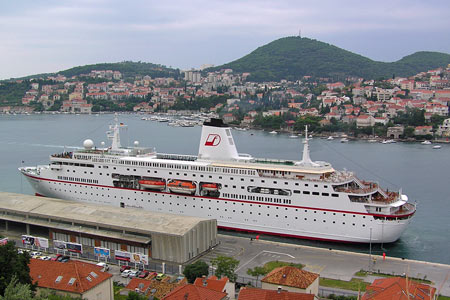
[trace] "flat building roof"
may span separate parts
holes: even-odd
[[[176,236],[182,236],[186,234],[200,223],[213,220],[210,219],[147,211],[143,209],[135,208],[124,208],[66,200],[13,193],[0,192],[0,211],[2,215],[8,214],[25,215],[32,221],[34,218],[43,219],[51,219],[51,222],[68,222],[90,226],[98,226],[102,229],[107,228],[146,235],[157,234]]]

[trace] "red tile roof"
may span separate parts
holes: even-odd
[[[146,292],[150,285],[151,285],[152,281],[146,279],[136,278],[132,278],[131,280],[125,288],[130,290],[134,291],[138,288],[140,291],[141,292]]]
[[[289,266],[280,267],[273,270],[267,275],[262,279],[262,282],[274,284],[294,287],[302,289],[306,289],[308,287],[319,277],[319,274],[314,273],[299,269],[295,267]]]
[[[204,287],[189,284],[187,285],[181,286],[175,289],[164,297],[162,300],[221,300],[226,298],[228,293],[215,291],[211,289]]]
[[[415,282],[411,280],[408,280],[408,286],[406,283],[406,279],[399,277],[394,277],[392,278],[376,279],[367,289],[366,293],[363,295],[362,300],[408,300],[412,299],[421,300],[429,300],[433,299],[436,289],[425,284]],[[407,292],[411,295],[407,298]]]
[[[195,282],[194,283],[195,286],[200,286],[208,288],[217,291],[221,292],[224,291],[225,286],[229,279],[225,277],[218,280],[216,276],[212,276],[208,278],[196,278]]]
[[[299,293],[282,290],[281,291],[264,289],[250,288],[245,287],[240,290],[238,300],[314,300],[314,294]]]
[[[37,282],[38,287],[46,288],[82,294],[113,276],[111,274],[101,271],[101,267],[92,264],[79,261],[70,261],[66,263],[63,263],[55,261],[47,261],[36,259],[31,259],[29,264],[30,272],[33,282]]]

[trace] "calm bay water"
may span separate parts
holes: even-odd
[[[311,156],[313,160],[329,161],[337,169],[347,169],[355,172],[360,179],[374,180],[390,190],[402,189],[412,202],[418,202],[417,212],[410,226],[398,242],[391,244],[374,246],[372,252],[379,254],[385,251],[388,256],[392,256],[450,264],[450,225],[449,218],[450,192],[450,145],[442,145],[442,149],[434,150],[431,146],[408,143],[385,144],[354,141],[344,144],[337,139],[331,141],[316,138],[310,141]],[[109,145],[105,132],[113,121],[113,115],[36,115],[26,116],[0,115],[0,191],[34,194],[30,186],[17,170],[22,164],[30,166],[48,163],[48,156],[53,153],[61,152],[70,147],[80,147],[86,138],[91,138],[98,147],[102,141]],[[128,125],[128,130],[122,134],[122,145],[131,144],[137,139],[141,146],[155,146],[158,152],[186,154],[197,154],[201,128],[197,127],[188,128],[170,127],[165,123],[142,121],[138,115],[120,115],[120,121]],[[248,153],[256,157],[288,159],[301,159],[302,151],[301,139],[293,139],[281,134],[274,136],[262,131],[233,131],[234,138],[240,153]],[[368,245],[346,245],[271,237],[262,237],[268,239],[300,244],[362,252],[368,252]]]

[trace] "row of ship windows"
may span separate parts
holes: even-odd
[[[71,163],[62,163],[65,164],[73,165],[77,166],[79,165],[81,166],[83,164]],[[205,168],[216,169],[218,168],[206,167],[193,167],[190,169],[195,168]],[[249,172],[252,170],[236,170],[235,171]],[[272,183],[274,184],[278,184],[278,180],[273,180]],[[261,179],[261,183],[266,183],[266,179]],[[295,187],[301,185],[297,182],[295,182]],[[302,184],[306,187],[310,185],[307,183]],[[158,171],[154,170],[153,171],[154,174],[158,174]],[[250,182],[254,182],[255,180],[251,178],[250,177]],[[187,173],[183,173],[184,177],[189,175]],[[285,180],[284,184],[287,185],[290,183],[286,181]],[[314,183],[314,187],[319,187],[319,185]],[[104,166],[102,167],[108,170],[108,166]],[[234,180],[234,177],[230,177],[229,180]],[[323,188],[328,188],[328,185],[324,185]],[[133,169],[133,172],[137,172],[137,169]],[[151,170],[147,170],[147,173],[151,173]],[[173,175],[173,173],[169,171],[169,175]],[[190,174],[194,177],[196,177],[196,174]],[[245,181],[245,179],[241,177],[241,181]],[[218,179],[222,179],[222,176],[219,176]],[[177,171],[176,175],[180,175],[179,171],[178,173]],[[213,178],[210,174],[208,178]],[[204,176],[200,174],[200,177],[203,178]],[[114,167],[112,168],[115,170],[118,168]],[[130,168],[127,168],[127,171],[130,171]],[[101,169],[102,166],[97,166]],[[236,174],[236,172],[229,172],[232,173]],[[84,173],[87,174],[86,170]],[[69,170],[66,171],[69,172]],[[75,170],[72,171],[75,172]],[[102,175],[102,173],[99,174]],[[227,187],[226,184],[225,187]],[[338,196],[333,196],[336,197]]]
[[[119,161],[119,164],[133,165],[140,166],[152,167],[161,168],[178,169],[198,171],[214,172],[219,173],[231,174],[252,175],[256,175],[256,171],[252,170],[243,170],[231,168],[208,167],[200,166],[190,166],[182,165],[178,165],[162,163],[139,162],[131,161]]]
[[[291,204],[291,200],[289,199],[282,199],[267,197],[249,196],[236,194],[224,193],[223,196],[224,197],[235,199],[246,200],[252,200],[268,202],[272,203],[276,203]]]
[[[64,176],[57,176],[58,180],[74,181],[78,182],[89,183],[97,184],[98,182],[98,180],[83,178],[70,177]]]

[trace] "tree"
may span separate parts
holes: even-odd
[[[231,282],[235,282],[237,278],[237,275],[235,274],[235,270],[239,264],[239,260],[233,259],[235,258],[224,256],[220,256],[220,255],[216,257],[217,258],[211,260],[211,264],[216,267],[215,275],[220,278],[225,276],[228,277]]]
[[[17,278],[14,275],[13,277],[9,283],[6,287],[4,291],[4,296],[0,296],[0,300],[32,300],[33,298],[32,292],[29,284],[23,284],[19,282]]]
[[[7,287],[11,282],[14,276],[20,284],[26,284],[30,285],[31,290],[34,291],[36,287],[32,282],[28,265],[30,261],[30,257],[27,251],[21,254],[18,254],[16,248],[12,242],[8,242],[6,245],[0,246],[0,295],[4,295],[5,291]]]
[[[248,269],[247,272],[248,275],[256,277],[257,282],[259,277],[267,274],[267,270],[264,267],[256,266],[252,269]]]
[[[208,264],[201,260],[199,260],[192,264],[187,265],[184,270],[183,273],[189,283],[193,283],[197,277],[198,278],[199,278],[203,276],[208,276],[209,272],[209,268]]]

